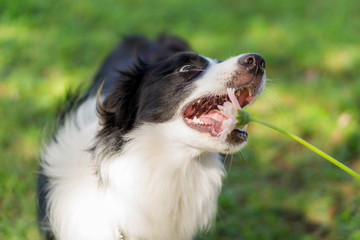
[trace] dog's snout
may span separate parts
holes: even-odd
[[[264,58],[260,55],[255,53],[250,53],[252,54],[247,54],[242,56],[238,59],[238,63],[250,73],[256,74],[263,73],[264,73],[265,66],[265,62]]]

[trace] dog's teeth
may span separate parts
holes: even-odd
[[[195,116],[191,121],[194,123],[199,124],[204,124],[204,122],[199,119]]]
[[[200,99],[196,102],[199,103],[200,103]]]
[[[252,91],[250,87],[247,87],[249,96],[252,97]]]
[[[248,124],[247,124],[243,127],[244,128],[242,129],[246,131],[248,127]]]
[[[242,95],[241,94],[241,89],[237,91],[236,94],[238,96]]]

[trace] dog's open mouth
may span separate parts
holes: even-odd
[[[213,136],[219,136],[223,129],[221,128],[223,121],[227,120],[227,117],[223,115],[219,109],[218,110],[218,105],[223,105],[227,101],[231,101],[226,93],[221,95],[216,95],[208,96],[201,98],[197,99],[189,104],[185,109],[183,116],[185,122],[189,127],[201,132],[209,133]],[[244,87],[236,90],[235,94],[237,99],[239,103],[242,108],[254,101],[254,90],[249,87]],[[236,128],[233,135],[231,132],[230,136],[235,135],[240,131]],[[243,135],[246,135],[246,132],[243,132]]]

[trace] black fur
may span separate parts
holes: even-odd
[[[49,221],[47,217],[47,203],[46,196],[48,192],[48,186],[49,180],[47,176],[45,175],[40,171],[38,175],[37,190],[37,195],[38,203],[37,207],[38,223],[40,230],[44,235],[44,239],[49,240],[55,240],[54,234],[51,231],[49,225]]]

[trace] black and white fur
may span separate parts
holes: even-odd
[[[45,146],[42,154],[38,190],[39,212],[40,225],[48,239],[69,240],[115,240],[119,239],[134,240],[188,240],[193,238],[197,232],[209,228],[216,214],[217,200],[225,173],[220,153],[228,154],[238,151],[246,144],[247,136],[243,131],[236,131],[225,138],[192,128],[184,120],[184,110],[193,101],[208,96],[224,95],[228,87],[239,89],[247,87],[252,89],[253,102],[265,85],[265,74],[262,68],[244,58],[249,55],[241,55],[222,62],[193,53],[185,42],[175,37],[164,36],[152,42],[142,37],[134,36],[125,39],[104,62],[89,90],[62,116],[54,137]]]

